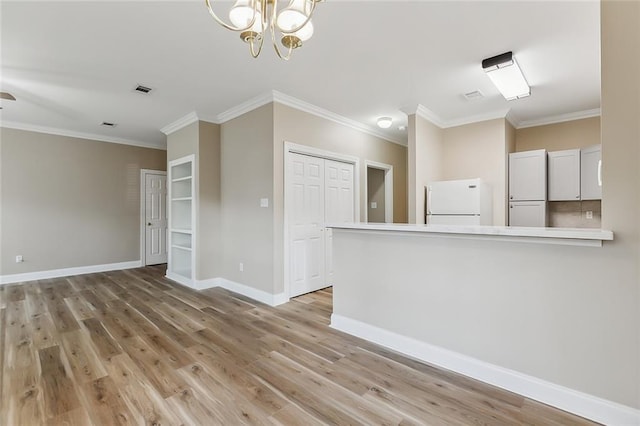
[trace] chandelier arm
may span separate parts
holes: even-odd
[[[260,36],[258,47],[256,52],[254,45],[254,40],[250,40],[249,45],[250,53],[253,58],[257,58],[261,52],[264,40],[264,38]]]
[[[257,58],[261,52],[263,46],[264,40],[264,36],[266,21],[264,15],[266,4],[266,0],[256,0],[260,2],[262,14],[261,25],[261,32],[259,36],[258,35],[259,41],[257,52],[254,46],[255,39],[250,40],[249,45],[250,53],[253,58]],[[255,20],[255,14],[254,17]],[[254,3],[257,4],[259,3]]]
[[[225,22],[220,18],[216,15],[211,6],[211,0],[205,0],[206,6],[210,15],[214,18],[215,21],[223,27],[232,31],[240,32],[249,30],[254,24],[256,19],[257,14],[254,6],[254,12],[252,20],[249,22],[248,26],[244,27],[236,27]]]
[[[305,21],[297,27],[293,29],[289,30],[284,30],[278,27],[278,29],[282,34],[286,35],[290,35],[298,31],[304,27],[307,23],[311,21],[312,16],[316,6],[317,0],[310,0],[312,3],[312,5],[308,15]],[[274,15],[274,21],[275,19],[275,13]]]
[[[270,23],[270,30],[272,39],[272,43],[275,51],[278,57],[283,60],[288,61],[291,57],[293,49],[293,45],[288,47],[288,53],[285,55],[282,54],[278,46],[275,33],[275,18],[276,14],[274,8],[272,19]]]

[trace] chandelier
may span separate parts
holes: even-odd
[[[313,34],[313,25],[311,21],[311,17],[319,0],[291,0],[286,7],[277,7],[282,3],[278,0],[237,0],[228,13],[230,24],[218,17],[211,5],[215,0],[205,0],[207,8],[212,17],[222,26],[233,31],[240,32],[240,38],[249,45],[250,54],[255,58],[260,54],[267,30],[271,33],[272,44],[278,56],[284,60],[288,60],[295,49],[301,47],[303,43],[310,39]],[[279,47],[278,39],[284,48]]]

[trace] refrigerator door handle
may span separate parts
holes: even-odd
[[[431,203],[431,195],[432,191],[430,187],[427,187],[427,214],[431,215],[431,209],[430,211]]]

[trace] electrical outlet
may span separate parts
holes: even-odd
[[[239,263],[239,271],[242,272],[244,271],[244,267],[243,263]]]
[[[593,211],[586,211],[586,219],[593,219]]]
[[[24,262],[23,256],[21,255],[16,255],[15,261],[17,262],[15,263],[19,263]]]

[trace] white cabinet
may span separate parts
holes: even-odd
[[[170,161],[168,170],[169,190],[169,209],[168,213],[169,225],[169,244],[167,277],[186,285],[191,285],[195,279],[195,199],[195,183],[194,156],[190,155],[181,159]]]
[[[543,227],[547,226],[547,207],[545,201],[518,201],[518,202],[509,202],[509,226],[535,227]]]
[[[509,201],[546,200],[547,178],[547,159],[546,150],[537,150],[513,153],[509,154]]]
[[[581,170],[581,149],[569,149],[571,150],[554,151],[548,153],[548,201],[575,201],[580,200],[581,178],[580,180]]]
[[[600,200],[602,197],[602,186],[601,171],[602,167],[601,154],[601,145],[595,145],[581,150],[581,169],[580,173],[581,177],[580,183],[581,189],[581,200]]]

